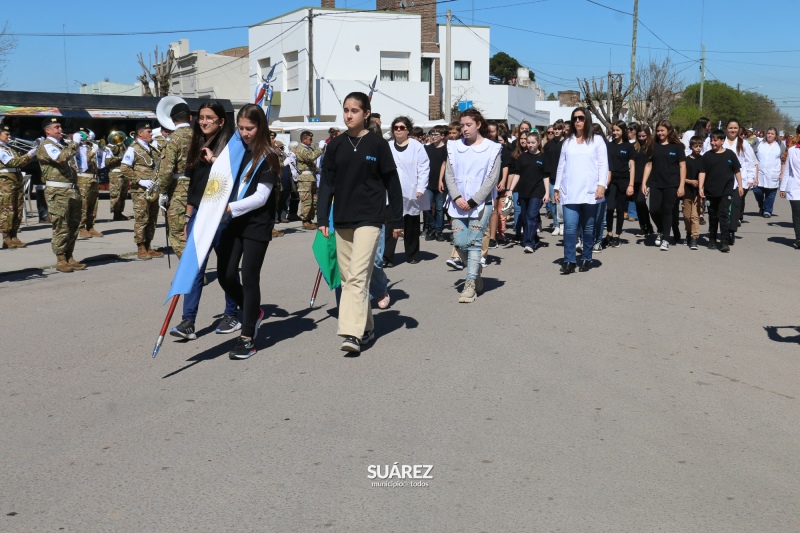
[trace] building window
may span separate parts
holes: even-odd
[[[470,68],[471,62],[467,61],[454,61],[454,80],[470,80]]]
[[[271,58],[264,58],[258,60],[258,81],[260,82],[262,76],[266,76],[269,73],[271,65]]]
[[[410,52],[380,52],[381,71],[380,76],[382,81],[409,81],[409,70]]]
[[[299,70],[298,51],[290,52],[284,54],[285,71],[286,79],[286,91],[293,91],[299,89]]]
[[[433,58],[422,58],[421,71],[421,81],[428,83],[429,95],[434,94],[434,90],[435,86],[433,74]]]

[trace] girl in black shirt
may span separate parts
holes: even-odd
[[[663,120],[658,123],[656,131],[657,142],[654,143],[651,158],[646,165],[642,185],[642,194],[650,194],[650,213],[656,225],[658,232],[655,243],[664,251],[669,251],[668,237],[672,226],[672,217],[676,199],[684,197],[684,186],[686,175],[685,148],[678,138],[669,120]]]
[[[651,156],[652,132],[648,126],[643,127],[634,122],[631,127],[636,131],[634,146],[636,153],[634,160],[635,169],[634,182],[634,197],[641,233],[644,237],[648,237],[654,233],[649,210],[647,206],[647,198],[642,189],[643,176],[645,167]]]
[[[539,224],[539,212],[543,204],[549,197],[549,179],[546,175],[546,159],[539,149],[541,140],[538,133],[527,133],[527,152],[521,153],[515,163],[515,177],[511,185],[511,191],[518,193],[521,215],[524,226],[524,233],[523,248],[524,253],[533,253],[539,243],[537,232]],[[520,137],[520,144],[524,138]]]
[[[222,223],[226,225],[221,233],[218,249],[218,281],[224,290],[243,310],[242,333],[229,355],[231,359],[246,359],[256,353],[254,339],[265,313],[261,310],[260,274],[267,248],[271,239],[277,203],[271,193],[280,175],[279,159],[271,144],[266,118],[261,107],[254,104],[247,104],[239,112],[237,118],[238,135],[230,142],[243,142],[246,149],[235,179],[233,189]],[[238,282],[240,262],[242,283]]]
[[[626,140],[627,130],[627,124],[623,121],[619,121],[612,125],[612,142],[607,145],[609,164],[609,173],[606,192],[607,210],[607,221],[606,219],[608,244],[615,248],[620,246],[620,237],[624,222],[624,216],[627,211],[628,197],[633,195],[635,174],[635,159],[636,153],[633,145]],[[616,213],[616,233],[614,226],[615,211]]]
[[[367,129],[371,112],[370,100],[365,93],[353,92],[345,98],[343,106],[347,134],[337,136],[328,145],[323,163],[318,202],[318,226],[324,237],[329,238],[329,215],[332,208],[336,240],[337,258],[342,284],[339,312],[338,336],[343,337],[341,350],[358,354],[363,346],[374,340],[374,326],[368,288],[382,226],[386,221],[387,230],[392,230],[394,239],[399,237],[403,216],[403,202],[401,185],[391,150],[387,142]]]

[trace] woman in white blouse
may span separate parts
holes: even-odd
[[[429,199],[425,192],[429,178],[429,159],[422,143],[410,137],[413,124],[408,117],[401,116],[394,119],[392,123],[392,129],[393,139],[389,142],[399,176],[403,193],[404,247],[407,263],[412,264],[419,264],[420,239],[421,235],[419,213],[430,209]],[[394,264],[394,256],[397,243],[397,239],[387,232],[385,241],[384,260],[384,267],[391,268]]]
[[[744,195],[740,197],[736,194],[732,195],[732,206],[730,220],[730,236],[729,241],[731,245],[735,243],[735,233],[743,219],[746,196],[751,187],[758,186],[758,164],[752,147],[740,135],[741,127],[738,119],[730,119],[726,126],[726,139],[723,143],[724,148],[732,150],[737,156],[741,165],[742,184],[744,191]]]
[[[758,179],[753,191],[759,206],[759,214],[765,218],[771,218],[775,198],[780,181],[781,173],[781,158],[783,150],[781,144],[777,139],[778,133],[776,128],[771,127],[766,132],[765,141],[759,143],[757,152],[758,172]]]
[[[800,249],[800,144],[788,147],[784,173],[780,183],[780,197],[788,199],[790,203],[792,211],[792,217],[795,234],[795,241],[794,245],[796,249]]]
[[[608,170],[608,161],[606,145],[601,135],[592,135],[592,118],[584,107],[579,107],[573,110],[570,123],[570,136],[563,142],[556,175],[554,201],[563,205],[564,225],[564,261],[561,268],[563,275],[575,272],[577,262],[576,249],[578,231],[582,232],[583,241],[582,260],[578,271],[585,272],[591,268],[595,218],[597,211],[596,204],[604,199]]]

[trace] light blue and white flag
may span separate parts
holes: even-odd
[[[235,177],[238,173],[245,153],[245,146],[237,130],[221,154],[213,164],[201,202],[194,216],[193,228],[188,236],[186,245],[172,282],[165,304],[175,295],[189,293],[200,268],[209,252],[233,190]]]

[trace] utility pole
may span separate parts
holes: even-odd
[[[607,99],[607,107],[609,122],[613,124],[614,120],[614,116],[613,116],[611,104],[612,100],[611,94],[612,82],[612,73],[609,69],[608,74]],[[591,134],[591,132],[588,133]]]
[[[314,114],[314,84],[313,51],[313,41],[314,43],[313,34],[313,10],[309,9],[308,15],[309,29],[308,35],[309,39],[307,50],[308,58],[308,99],[309,105],[308,116],[309,120]]]
[[[699,104],[699,108],[701,111],[703,107],[704,95],[705,68],[705,45],[702,45],[701,68],[701,78],[700,89]]]
[[[446,15],[446,51],[445,82],[445,93],[443,98],[445,107],[445,117],[448,124],[452,121],[451,85],[451,71],[452,67],[451,56],[451,27],[452,17],[451,10],[447,10]]]
[[[628,111],[629,120],[633,120],[633,114],[632,114],[634,94],[633,88],[635,83],[636,57],[638,22],[638,0],[634,0],[633,20],[632,43],[631,65],[630,70],[630,87]]]

